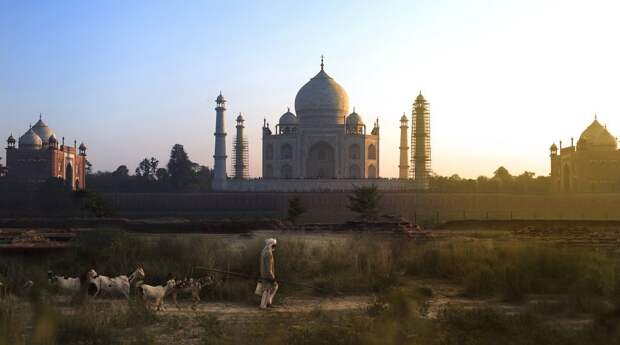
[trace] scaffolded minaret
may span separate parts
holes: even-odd
[[[215,138],[214,163],[214,174],[212,187],[216,190],[224,190],[227,184],[226,163],[227,158],[226,151],[226,137],[224,117],[226,100],[224,98],[221,93],[216,100],[216,129],[214,134]]]
[[[400,148],[399,146],[400,153],[399,176],[400,179],[408,179],[409,175],[409,161],[408,152],[409,148],[408,143],[408,120],[404,112],[400,120],[401,125],[400,126],[401,131],[400,142]]]
[[[412,175],[417,189],[428,189],[431,171],[431,156],[430,133],[430,112],[428,103],[420,92],[413,105],[412,117],[411,154]]]
[[[249,179],[249,166],[248,162],[249,160],[248,143],[247,139],[244,135],[244,119],[240,113],[236,120],[237,123],[236,128],[237,129],[236,134],[235,143],[233,147],[234,164],[233,162],[234,178],[237,179]]]

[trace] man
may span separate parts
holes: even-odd
[[[260,306],[261,309],[265,309],[272,306],[273,299],[278,289],[278,284],[275,277],[275,265],[273,253],[276,247],[277,241],[275,238],[270,238],[264,241],[266,244],[261,253],[260,260],[260,280],[257,287],[257,294],[262,294],[262,298]]]

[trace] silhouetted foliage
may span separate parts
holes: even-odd
[[[183,191],[196,182],[196,173],[194,163],[189,158],[189,157],[185,151],[183,145],[175,144],[172,149],[170,155],[170,159],[167,166],[169,174],[169,182],[176,191]]]
[[[306,208],[303,205],[300,198],[298,196],[288,200],[288,220],[295,224],[297,220],[302,214],[306,212]]]
[[[348,196],[349,202],[348,208],[352,211],[358,214],[358,218],[363,221],[372,221],[376,220],[379,214],[380,210],[381,195],[376,185],[366,187],[362,186],[360,187],[356,186],[354,189],[353,194]]]
[[[103,198],[98,194],[94,192],[88,191],[75,192],[80,200],[81,208],[82,210],[87,212],[94,216],[99,218],[104,217],[109,217],[113,216],[117,213],[110,204]]]
[[[89,190],[104,193],[150,193],[173,192],[205,192],[210,190],[213,171],[207,167],[191,161],[183,146],[178,144],[172,148],[167,168],[159,167],[159,161],[153,157],[144,159],[139,162],[135,170],[135,175],[129,175],[129,169],[124,165],[119,166],[114,172],[97,172],[88,176],[87,185]]]
[[[545,176],[535,176],[535,173],[526,171],[520,175],[514,177],[505,167],[500,167],[493,173],[493,177],[480,176],[475,179],[470,179],[462,178],[456,174],[448,177],[435,175],[431,176],[430,185],[430,191],[436,192],[479,193],[544,193],[551,192],[551,182],[549,177]]]

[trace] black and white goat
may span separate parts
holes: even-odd
[[[88,294],[94,297],[102,295],[111,296],[116,296],[121,295],[128,299],[129,299],[130,291],[132,284],[145,278],[145,272],[141,266],[138,266],[134,271],[127,275],[121,275],[113,278],[101,275],[97,275],[90,279],[88,290]]]
[[[149,302],[152,301],[152,306],[158,311],[164,309],[164,298],[174,289],[175,283],[175,279],[169,279],[165,285],[158,286],[154,286],[141,283],[136,287],[138,293],[142,298],[147,308],[149,307]]]
[[[195,279],[193,278],[186,278],[182,280],[176,280],[174,287],[170,293],[172,295],[173,301],[176,307],[180,310],[177,300],[177,295],[182,294],[191,293],[192,299],[192,309],[195,309],[197,305],[201,300],[199,294],[204,287],[214,285],[216,281],[214,277],[210,275],[204,277]]]
[[[78,277],[72,277],[62,276],[54,274],[54,272],[50,270],[48,273],[48,282],[53,286],[58,287],[59,291],[67,294],[74,295],[81,291],[82,283],[82,278]],[[91,269],[87,271],[85,281],[89,281],[97,276],[96,270]]]

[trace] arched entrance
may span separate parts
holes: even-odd
[[[332,146],[324,142],[320,142],[311,146],[306,163],[306,178],[335,178],[335,153]]]
[[[73,169],[71,163],[68,163],[66,167],[65,174],[65,183],[69,188],[73,189]]]
[[[563,191],[565,192],[569,192],[571,191],[570,184],[570,177],[571,179],[570,173],[570,169],[568,164],[565,164],[563,168],[562,177],[563,187]]]

